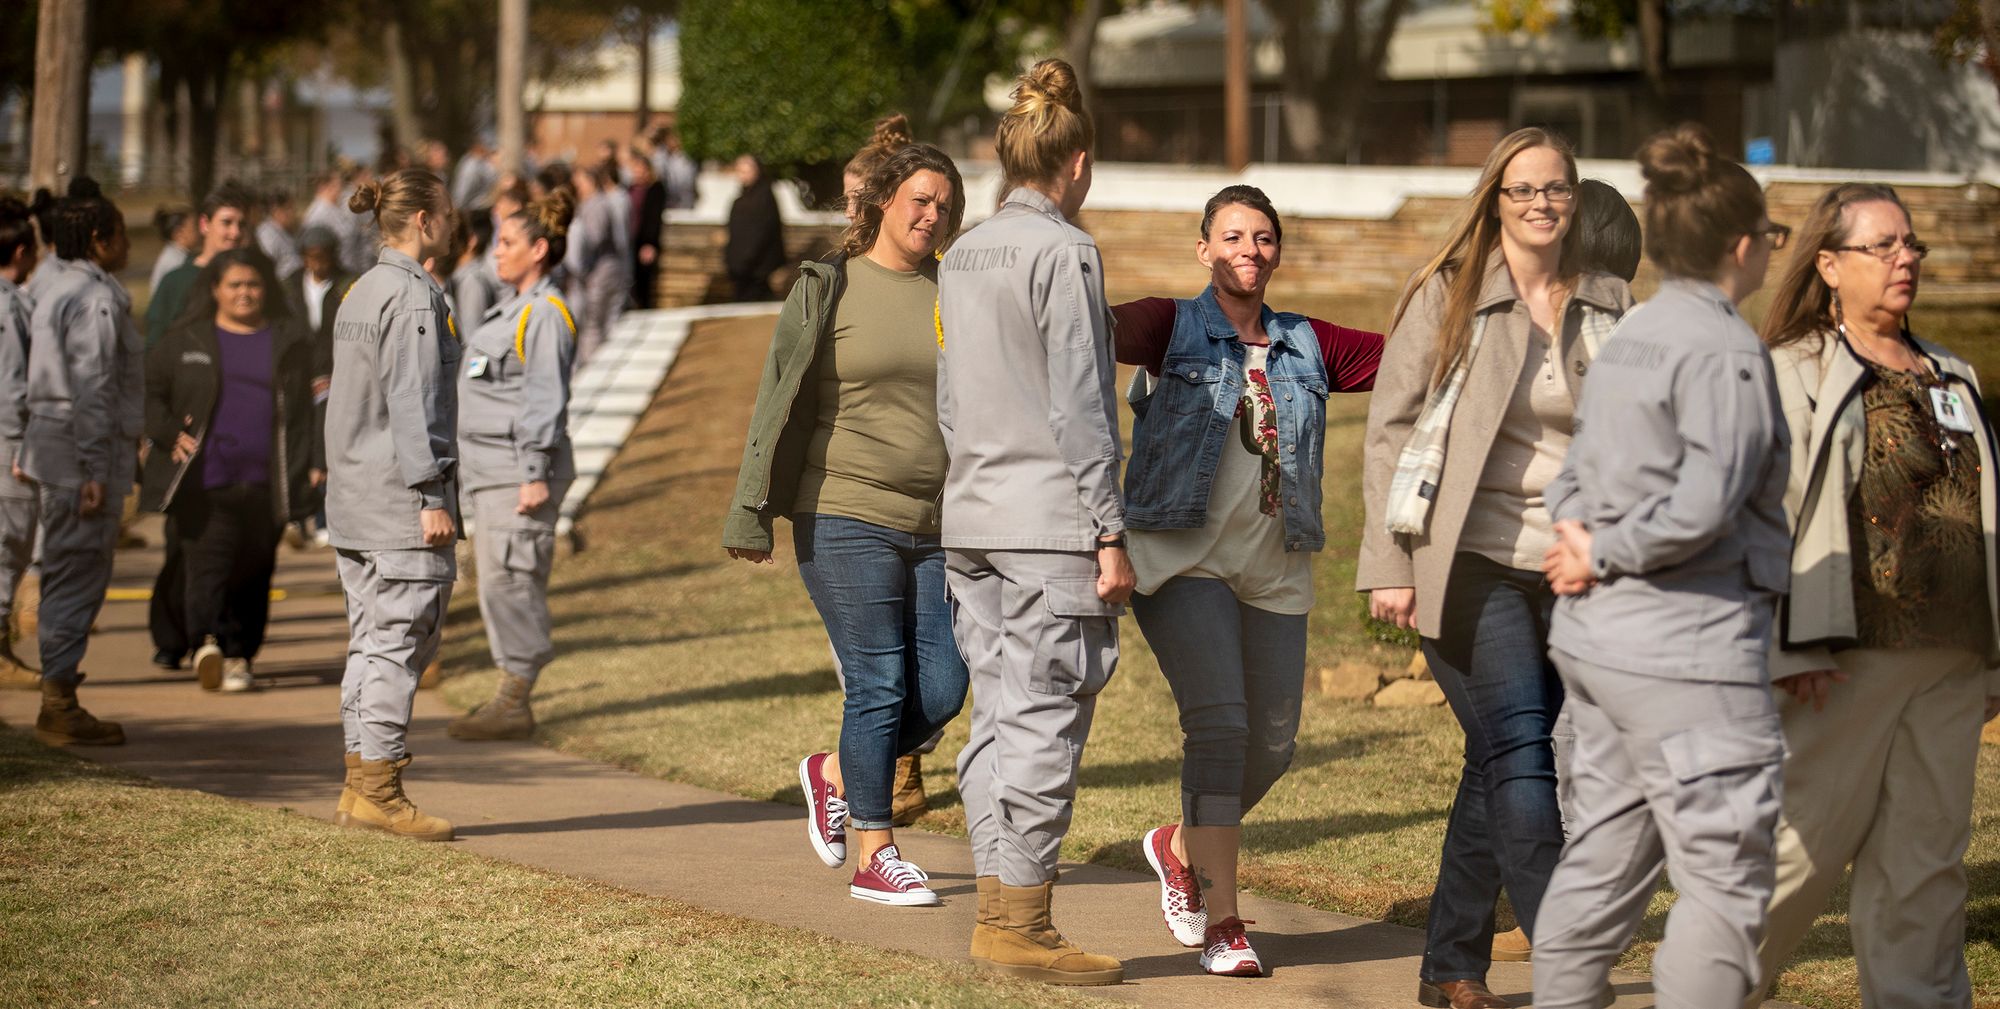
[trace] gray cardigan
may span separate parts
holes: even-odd
[[[1551,627],[1549,645],[1592,664],[1638,673],[1714,682],[1765,682],[1774,599],[1787,588],[1791,542],[1783,502],[1789,471],[1787,433],[1768,352],[1722,291],[1708,282],[1670,278],[1655,297],[1628,313],[1591,368],[1577,415],[1578,429],[1564,466],[1545,494],[1553,518],[1580,521],[1593,532],[1592,569],[1601,584],[1558,605]]]
[[[1115,372],[1101,258],[1092,237],[1068,223],[1050,198],[1026,187],[1014,190],[997,213],[958,240],[940,263],[938,411],[950,461],[942,502],[942,542],[947,547],[987,550],[1094,551],[1098,537],[1125,530],[1118,473],[1122,455],[1116,412]]]

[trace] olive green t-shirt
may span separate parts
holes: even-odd
[[[936,416],[937,343],[935,317],[937,287],[934,262],[911,274],[892,270],[864,257],[852,257],[846,263],[846,283],[827,342],[817,353],[818,415],[793,506],[794,512],[838,515],[910,533],[935,534],[939,531],[939,497],[949,462]]]

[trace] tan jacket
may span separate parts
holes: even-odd
[[[1791,474],[1784,501],[1794,536],[1790,593],[1783,599],[1770,667],[1772,679],[1835,667],[1832,651],[1853,646],[1857,633],[1853,594],[1848,507],[1866,448],[1865,417],[1860,395],[1868,369],[1843,341],[1828,334],[1773,350],[1772,358],[1791,443]],[[2000,643],[2000,611],[1992,603],[2000,598],[2000,550],[1996,550],[1995,447],[1979,401],[1977,375],[1968,363],[1937,344],[1916,340],[1936,370],[1982,414],[1975,440],[1985,480],[1981,502],[1989,609],[1994,615],[1992,641]],[[1983,656],[1989,671],[1988,694],[2000,694],[2000,644]]]
[[[1492,445],[1518,383],[1525,380],[1526,350],[1532,325],[1529,307],[1519,299],[1503,257],[1495,250],[1475,310],[1487,316],[1487,327],[1453,414],[1446,445],[1444,467],[1425,536],[1413,537],[1388,533],[1382,517],[1397,460],[1432,389],[1436,363],[1437,330],[1444,311],[1446,285],[1443,277],[1434,275],[1416,295],[1385,345],[1372,397],[1364,446],[1364,500],[1366,515],[1356,581],[1357,590],[1415,586],[1417,630],[1427,638],[1439,635],[1445,590],[1461,530]],[[1564,307],[1560,351],[1573,402],[1580,395],[1589,360],[1575,307],[1580,301],[1621,315],[1634,302],[1625,282],[1609,274],[1591,273],[1580,278],[1577,291]]]

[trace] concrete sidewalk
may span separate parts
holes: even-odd
[[[899,831],[903,851],[930,871],[947,904],[937,909],[892,909],[848,898],[845,871],[824,869],[805,841],[803,808],[751,800],[648,778],[527,743],[460,743],[445,737],[443,726],[454,714],[433,692],[422,692],[416,706],[410,791],[424,809],[454,821],[462,849],[743,916],[948,960],[964,958],[973,905],[968,848],[961,839]],[[164,782],[330,819],[341,779],[338,685],[345,638],[344,609],[329,553],[282,550],[278,583],[287,597],[274,605],[270,639],[257,670],[268,688],[245,695],[204,694],[189,673],[152,668],[142,594],[158,567],[157,549],[121,552],[113,596],[91,642],[83,700],[95,714],[124,722],[129,744],[78,752]],[[1422,936],[1418,931],[1249,896],[1243,903],[1255,944],[1274,974],[1265,979],[1225,980],[1199,975],[1194,954],[1169,940],[1157,908],[1157,885],[1151,877],[1086,865],[1067,867],[1057,894],[1058,923],[1088,948],[1123,958],[1129,983],[1092,992],[1143,1005],[1182,1005],[1219,997],[1247,998],[1260,1007],[1413,1007]],[[1531,986],[1528,965],[1496,964],[1490,980],[1493,989],[1525,1006]],[[30,692],[0,693],[0,717],[15,727],[32,723],[36,701]],[[1652,1005],[1646,980],[1621,974],[1619,1007]],[[142,526],[157,542],[158,521]]]

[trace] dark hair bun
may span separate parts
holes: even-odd
[[[348,202],[350,211],[357,214],[371,214],[376,211],[380,202],[382,192],[381,183],[372,181],[357,187]]]
[[[1637,156],[1649,189],[1662,194],[1690,193],[1712,181],[1724,160],[1717,154],[1714,141],[1705,127],[1695,123],[1685,123],[1648,139]]]

